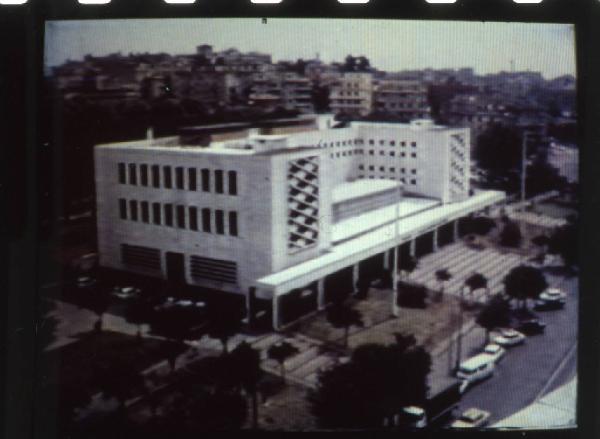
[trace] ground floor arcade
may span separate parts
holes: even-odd
[[[275,330],[281,330],[301,317],[325,308],[329,303],[352,294],[364,294],[364,289],[375,281],[390,284],[395,292],[400,270],[392,267],[402,267],[402,261],[411,256],[419,258],[459,239],[465,232],[462,219],[505,203],[505,194],[497,191],[482,191],[464,201],[435,207],[377,226],[365,233],[340,243],[321,256],[257,280],[255,287],[250,289],[246,301],[251,322],[257,315],[266,318]],[[390,311],[395,312],[396,299],[390,298]]]

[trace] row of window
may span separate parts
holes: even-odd
[[[139,165],[132,163],[126,164],[122,162],[118,164],[118,179],[120,184],[126,184],[146,186],[151,186],[155,188],[184,189],[195,191],[200,187],[203,192],[214,192],[220,194],[225,193],[225,171],[221,170],[200,169],[200,181],[198,181],[198,173],[196,168],[175,167],[143,164]],[[236,171],[227,171],[227,193],[230,195],[237,195],[237,175]]]
[[[364,150],[360,149],[356,149],[354,150],[344,151],[342,152],[330,153],[330,158],[336,158],[350,156],[355,155],[364,154]],[[407,153],[401,152],[398,156],[403,158],[407,157]],[[413,152],[409,154],[411,158],[417,158],[417,153]],[[389,151],[389,156],[396,156],[396,151]],[[375,155],[375,150],[368,150],[369,155]],[[386,151],[380,150],[379,153],[380,156],[384,156]]]
[[[416,152],[411,152],[409,157],[416,158],[417,156]],[[403,152],[402,152],[398,154],[401,157],[407,157],[407,153]],[[385,155],[385,151],[384,150],[380,150],[379,153],[380,156],[384,156]],[[389,151],[389,155],[392,156],[396,156],[395,151]],[[375,155],[375,151],[373,150],[369,150],[369,155]]]
[[[417,169],[414,168],[409,171],[414,175],[418,174],[417,173]],[[369,171],[373,171],[375,170],[373,165],[371,165],[367,167]],[[358,167],[359,170],[365,170],[365,166],[361,164]],[[406,173],[406,168],[400,168],[400,172],[402,173]],[[396,168],[394,167],[390,167],[389,170],[391,172],[395,172]],[[385,171],[385,167],[380,165],[379,170],[381,171]]]
[[[367,178],[366,176],[361,174],[362,175],[358,175],[359,180],[360,179],[366,179],[364,178],[372,179],[384,179],[388,178],[387,176],[383,175],[378,176],[370,175]],[[403,183],[406,184],[416,185],[418,180],[414,179],[407,179],[403,177],[398,179]],[[391,170],[392,169],[391,167],[390,171],[391,172],[395,172]]]
[[[413,141],[409,142],[403,141],[399,141],[397,146],[406,147],[409,143],[411,147],[417,147],[417,143]],[[389,146],[396,146],[396,141],[392,140],[388,141]],[[387,142],[384,140],[379,140],[379,145],[384,146]],[[370,139],[369,141],[369,145],[373,145],[375,144],[375,140],[374,139]]]
[[[238,236],[238,216],[236,211],[231,211],[227,212],[219,209],[213,210],[209,208],[202,208],[199,215],[198,208],[194,206],[175,205],[170,203],[162,204],[158,202],[154,202],[119,199],[119,217],[124,220],[139,221],[150,224],[167,226],[198,231],[200,226],[203,232],[210,233],[214,232],[220,235],[226,234],[226,217],[227,219],[227,233],[231,236]]]

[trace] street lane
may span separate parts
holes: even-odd
[[[494,376],[488,380],[474,386],[464,394],[459,408],[461,412],[471,407],[477,407],[491,412],[490,425],[510,415],[532,403],[542,390],[546,394],[576,375],[576,354],[572,355],[563,365],[560,371],[553,375],[573,346],[577,343],[578,319],[578,280],[574,278],[565,280],[561,278],[547,275],[549,284],[563,288],[568,293],[568,300],[564,310],[537,312],[540,319],[547,324],[545,334],[528,337],[524,345],[509,348],[507,354],[497,367]],[[552,382],[547,384],[552,377]]]

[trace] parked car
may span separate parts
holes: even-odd
[[[535,318],[531,318],[533,319],[529,319],[521,321],[515,329],[524,334],[529,336],[532,335],[542,334],[545,330],[546,324],[542,322]]]
[[[462,385],[461,391],[465,390],[467,386],[474,383],[489,377],[493,375],[495,368],[495,361],[488,354],[479,354],[461,363],[456,375],[460,379],[467,383],[463,387]]]
[[[469,408],[456,420],[451,424],[451,428],[476,428],[485,426],[488,422],[491,415],[490,412],[476,408]]]
[[[517,345],[524,343],[525,339],[525,335],[513,329],[502,329],[499,335],[493,338],[493,342],[503,347],[509,347]]]
[[[115,286],[110,294],[121,299],[126,300],[138,298],[141,294],[141,289],[135,287],[129,286],[119,287],[121,286]]]
[[[491,344],[487,344],[483,350],[483,354],[488,355],[493,359],[495,363],[498,363],[502,358],[505,355],[506,351],[504,348],[499,345],[494,343],[489,343]]]
[[[566,301],[566,300],[562,299],[564,300],[557,300],[551,301],[539,300],[535,302],[534,309],[538,311],[547,311],[563,309],[565,305]]]
[[[81,276],[77,278],[76,283],[77,287],[80,288],[85,288],[90,287],[96,284],[97,282],[98,281],[94,278],[89,276]]]
[[[566,293],[558,288],[551,287],[542,292],[539,296],[539,300],[549,302],[564,300],[566,300]]]

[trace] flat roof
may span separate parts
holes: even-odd
[[[356,216],[342,220],[332,226],[332,242],[335,244],[365,233],[383,225],[387,223],[393,222],[395,218],[404,219],[425,210],[430,209],[441,204],[440,200],[417,197],[404,197],[399,203],[395,203],[381,208],[372,210]]]
[[[312,282],[365,259],[408,241],[429,231],[434,228],[471,213],[505,200],[506,196],[504,192],[498,191],[480,191],[466,200],[433,207],[401,219],[387,223],[369,232],[334,245],[322,254],[309,260],[272,274],[262,277],[256,281],[258,287],[268,289],[276,294],[283,294],[295,288],[301,288]]]
[[[382,179],[362,179],[355,181],[342,183],[334,187],[332,193],[332,201],[334,204],[343,202],[355,198],[366,196],[396,188],[401,187],[401,183],[390,180]]]

